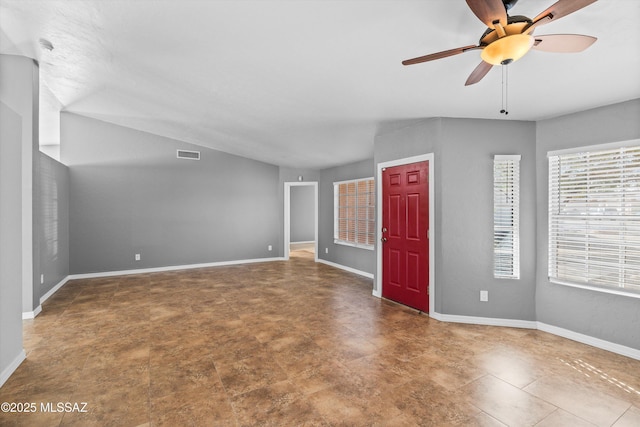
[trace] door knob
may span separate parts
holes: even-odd
[[[387,241],[387,238],[386,237],[382,237],[381,240],[383,243]]]

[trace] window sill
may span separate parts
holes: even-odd
[[[565,286],[583,289],[599,292],[629,297],[636,298],[640,298],[640,293],[630,292],[631,291],[618,290],[611,288],[591,286],[590,285],[578,284],[560,280],[551,278],[548,278],[549,282]]]
[[[358,248],[373,251],[375,246],[371,245],[358,244],[354,243],[345,241],[334,239],[334,243],[340,245]]]

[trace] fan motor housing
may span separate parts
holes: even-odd
[[[507,36],[510,35],[521,34],[527,26],[531,24],[532,20],[525,16],[518,15],[514,16],[508,16],[507,26],[503,27],[505,32]],[[487,28],[481,37],[479,43],[480,46],[486,46],[500,38],[499,34],[495,29],[491,28]]]

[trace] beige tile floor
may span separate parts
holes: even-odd
[[[640,426],[640,362],[538,331],[437,322],[401,306],[371,296],[371,281],[312,261],[313,253],[293,253],[290,261],[72,281],[47,301],[37,319],[24,322],[27,359],[0,390],[0,402],[36,403],[37,413],[0,413],[0,426],[238,426],[261,425],[284,426],[376,425],[380,426],[447,425],[499,426]],[[86,412],[42,412],[42,403],[87,403]]]

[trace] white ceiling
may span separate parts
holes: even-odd
[[[477,43],[485,28],[462,0],[384,1],[344,0],[248,1],[142,0],[0,0],[0,53],[25,55],[40,60],[42,84],[42,143],[57,142],[57,111],[71,112],[283,166],[305,168],[323,168],[373,157],[373,136],[380,127],[393,121],[442,116],[515,120],[538,120],[640,97],[640,0],[601,0],[573,14],[536,29],[536,34],[574,33],[596,36],[599,41],[582,53],[558,54],[533,51],[509,67],[509,116],[501,115],[501,72],[497,66],[480,83],[465,88],[464,81],[481,59],[478,51],[407,67],[400,65],[403,59]],[[521,0],[509,13],[533,17],[552,4],[553,0]],[[40,47],[39,38],[49,39],[55,48],[50,52]]]

